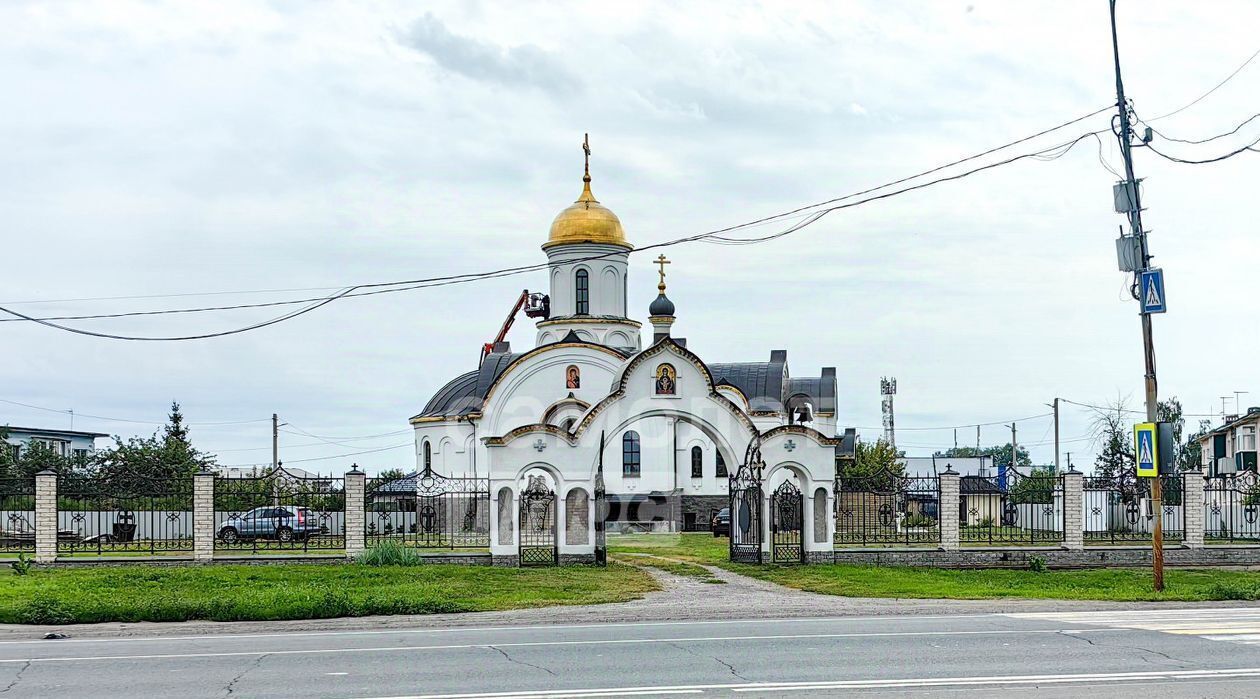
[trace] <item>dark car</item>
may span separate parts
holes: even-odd
[[[222,525],[217,533],[217,537],[226,544],[233,544],[243,540],[270,539],[285,543],[304,540],[322,533],[322,526],[308,508],[291,506],[267,506],[253,509],[242,514],[232,516]]]
[[[712,533],[714,537],[725,536],[730,536],[730,513],[729,508],[723,508],[714,515],[711,524]]]

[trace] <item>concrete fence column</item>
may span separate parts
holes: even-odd
[[[344,520],[346,557],[352,559],[361,554],[365,551],[365,502],[366,476],[355,464],[351,471],[345,474],[345,513]]]
[[[1084,513],[1083,490],[1083,474],[1074,470],[1065,473],[1063,477],[1064,486],[1063,507],[1064,547],[1069,550],[1079,551],[1084,549]]]
[[[57,557],[57,473],[50,470],[39,471],[35,476],[35,561],[42,564],[55,562]]]
[[[1204,544],[1205,516],[1204,480],[1202,470],[1187,470],[1182,473],[1182,499],[1184,526],[1183,545],[1189,548],[1202,548]]]
[[[959,501],[960,497],[960,476],[950,468],[939,475],[939,503],[938,522],[941,542],[941,549],[947,551],[958,551],[960,544]]]
[[[215,472],[201,471],[193,475],[193,548],[194,560],[198,562],[212,562],[214,555],[215,524],[214,513]]]

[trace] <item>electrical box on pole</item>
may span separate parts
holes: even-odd
[[[1132,183],[1125,181],[1118,182],[1113,186],[1114,208],[1115,212],[1126,215],[1139,210],[1138,205],[1140,199],[1142,179]]]
[[[1144,266],[1141,249],[1141,240],[1135,235],[1122,235],[1116,239],[1116,245],[1118,268],[1120,272],[1131,273],[1141,270]]]

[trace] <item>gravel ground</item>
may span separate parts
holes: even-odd
[[[36,638],[51,630],[73,638],[278,633],[297,631],[374,630],[397,628],[437,628],[732,619],[782,619],[823,617],[915,615],[932,616],[1024,612],[1169,607],[1169,603],[1137,602],[1098,602],[1047,600],[939,600],[837,597],[801,591],[742,576],[717,568],[708,569],[727,584],[711,584],[649,568],[665,588],[640,600],[617,604],[552,607],[511,611],[290,621],[250,622],[107,623],[41,627],[20,625],[0,625],[0,641]],[[1245,606],[1255,602],[1179,603],[1177,608]]]

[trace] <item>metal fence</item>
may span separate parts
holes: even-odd
[[[215,551],[259,553],[264,552],[279,553],[335,551],[345,548],[344,512],[345,506],[344,478],[331,476],[298,476],[280,467],[245,477],[216,478],[214,495]]]
[[[908,477],[888,472],[874,474],[839,477],[836,482],[836,524],[835,541],[838,545],[899,544],[927,544],[940,542],[940,490],[938,477]]]
[[[998,476],[964,476],[959,479],[959,504],[960,542],[964,545],[1053,545],[1065,540],[1064,481],[1061,475],[1041,473],[1022,474],[1008,467],[1001,470]]]
[[[1236,474],[1214,477],[1204,480],[1204,538],[1207,543],[1260,543],[1260,481],[1255,473],[1244,472]]]
[[[384,541],[393,541],[411,547],[437,549],[487,549],[490,545],[490,487],[487,478],[450,478],[429,470],[398,478],[371,478],[367,481],[364,502],[365,512],[366,546],[373,546]]]
[[[191,478],[162,478],[124,477],[95,474],[88,476],[63,476],[58,480],[57,515],[57,550],[59,554],[136,554],[191,553],[193,548],[192,483]]]
[[[1152,479],[1137,477],[1133,471],[1116,476],[1090,476],[1083,479],[1084,530],[1083,537],[1086,544],[1119,544],[1149,542],[1153,530],[1153,513],[1148,513]],[[1181,540],[1184,535],[1183,478],[1179,475],[1161,476],[1163,503],[1160,514],[1164,540]]]
[[[33,552],[35,548],[35,528],[34,479],[2,478],[0,482],[0,553],[14,553]]]

